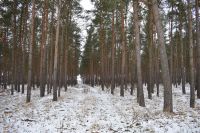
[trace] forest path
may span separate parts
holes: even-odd
[[[101,88],[95,87],[94,88],[87,85],[78,85],[78,87],[74,89],[80,88],[76,91],[78,91],[77,95],[80,96],[80,93],[84,93],[84,95],[80,101],[78,102],[80,106],[79,106],[75,116],[79,116],[80,123],[78,124],[86,127],[86,132],[97,132],[106,130],[112,132],[117,132],[121,131],[124,126],[123,122],[124,123],[126,123],[126,118],[120,110],[122,106],[121,104],[116,104],[114,100],[112,99],[112,95],[101,91]]]
[[[39,89],[33,90],[32,93],[32,100],[30,104],[25,103],[26,99],[26,95],[24,94],[16,93],[12,96],[8,94],[4,96],[0,96],[0,132],[47,132],[54,133],[58,132],[71,133],[119,133],[142,132],[162,132],[160,133],[169,132],[200,132],[200,100],[196,99],[196,108],[193,109],[189,108],[189,87],[187,87],[187,94],[182,96],[181,87],[175,88],[173,89],[174,107],[175,114],[167,114],[162,112],[163,102],[163,92],[162,87],[160,97],[155,96],[157,95],[153,93],[153,100],[148,100],[146,88],[144,85],[144,90],[146,106],[145,108],[141,107],[137,104],[136,95],[135,91],[133,96],[129,95],[129,91],[125,91],[125,97],[119,97],[119,88],[116,88],[114,96],[104,90],[103,92],[99,86],[92,87],[84,84],[79,84],[73,87],[69,87],[67,92],[63,92],[64,89],[62,89],[61,97],[59,97],[57,102],[52,102],[52,95],[47,95],[41,99],[39,96]]]

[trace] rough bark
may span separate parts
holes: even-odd
[[[49,73],[49,77],[48,75],[49,79],[49,84],[48,93],[51,93],[52,88],[53,84],[52,86],[53,82],[52,84],[53,80],[52,82],[53,78],[53,75],[52,77],[53,73],[53,69],[54,59],[53,61],[54,57],[54,46],[55,48],[54,43],[54,25],[53,27],[54,19],[54,10],[52,10],[51,17],[50,32],[50,62]],[[54,4],[54,1],[53,2]]]
[[[32,21],[31,30],[31,41],[30,45],[29,58],[29,63],[28,67],[29,65],[28,72],[28,80],[27,91],[27,95],[26,102],[30,102],[31,98],[31,90],[32,74],[32,64],[33,48],[35,36],[34,33],[35,35],[35,0],[32,0],[32,18],[31,23]]]
[[[170,20],[171,20],[170,23],[170,72],[171,80],[175,79],[174,78],[174,77],[173,74],[174,76],[173,71],[173,42],[172,44],[173,38],[173,30],[172,32],[173,28],[173,16],[171,13]],[[173,3],[172,6],[171,12],[173,12]]]
[[[148,28],[148,36],[149,50],[148,48],[149,56],[149,73],[148,88],[148,98],[151,99],[152,99],[153,87],[153,78],[152,80],[153,76],[152,59],[153,58],[152,55],[153,37],[153,20],[152,7],[151,5],[147,5],[149,6],[149,11],[148,18],[149,20],[148,25],[149,23]]]
[[[122,96],[124,96],[124,92],[125,78],[125,61],[126,57],[125,44],[126,46],[125,41],[125,37],[124,22],[124,4],[123,2],[119,3],[122,5],[120,5],[121,19],[121,38],[122,52],[122,56],[121,60],[122,58],[121,69],[121,83],[120,92],[120,96],[124,97]]]
[[[172,88],[170,76],[169,72],[169,68],[167,55],[166,50],[164,36],[164,29],[163,29],[160,17],[158,6],[157,0],[152,0],[152,3],[155,3],[152,6],[155,25],[156,25],[156,31],[157,31],[159,46],[161,63],[162,77],[164,88],[164,106],[163,111],[166,112],[173,112],[172,94]]]
[[[59,52],[60,50],[60,64],[59,62],[60,66],[60,67],[59,71],[60,70],[59,74],[60,72],[59,77],[59,84],[58,97],[60,97],[60,91],[62,87],[62,77],[63,73],[62,75],[63,67],[63,58],[64,48],[63,50],[64,44],[64,32],[65,30],[63,26],[60,27],[62,27],[61,30],[62,28],[61,35],[61,46]]]
[[[54,60],[54,64],[53,79],[53,101],[57,101],[57,81],[58,65],[58,46],[59,38],[60,22],[60,14],[61,4],[61,0],[58,0],[57,11],[57,22],[56,33],[55,48]]]
[[[138,0],[134,1],[136,0],[133,1],[134,16],[134,20],[135,20],[134,24],[134,28],[135,42],[136,58],[137,75],[137,92],[138,94],[137,101],[139,104],[139,105],[144,107],[145,106],[144,97],[143,89],[142,78],[141,65],[141,61],[140,46],[140,34],[139,25],[138,10]]]
[[[196,84],[197,88],[196,87],[197,90],[197,98],[200,98],[200,29],[199,14],[199,3],[200,5],[199,0],[196,0],[196,31],[197,45],[197,52],[198,50],[197,55],[197,83],[196,81],[197,86]]]
[[[195,106],[195,92],[194,87],[195,83],[194,78],[194,68],[193,53],[193,40],[192,25],[192,14],[191,10],[192,4],[190,1],[191,0],[187,0],[188,4],[188,28],[189,32],[188,30],[189,34],[189,58],[190,74],[190,107],[194,108]]]
[[[186,71],[184,60],[184,50],[183,45],[182,30],[182,19],[180,18],[179,30],[180,34],[179,32],[180,36],[179,34],[180,38],[181,52],[181,70],[182,84],[182,93],[185,94],[186,94],[185,86],[186,80],[185,69]]]
[[[23,24],[24,22],[23,27],[23,35],[24,33],[22,48],[23,52],[22,53],[22,75],[21,73],[22,77],[22,95],[24,93],[24,89],[25,79],[25,62],[26,56],[25,58],[26,54],[26,50],[25,49],[27,48],[25,48],[27,36],[26,34],[27,32],[27,27],[28,13],[28,1],[26,0],[25,3],[26,4],[25,7],[24,20]]]
[[[17,44],[16,43],[18,42],[16,41],[17,39],[16,23],[16,14],[17,6],[17,2],[18,1],[14,0],[13,7],[13,19],[12,26],[13,38],[13,42],[12,57],[12,71],[11,69],[12,73],[12,77],[11,90],[11,95],[15,94],[14,93],[14,88],[15,90],[17,89],[15,85],[16,83],[16,57],[17,51],[16,53],[17,48]]]
[[[104,83],[105,85],[104,80],[104,44],[103,31],[104,31],[103,28],[103,15],[101,10],[101,13],[100,18],[101,16],[100,21],[100,34],[99,32],[100,36],[100,42],[101,56],[101,87],[104,92]]]
[[[156,82],[155,80],[156,84],[157,91],[157,95],[159,98],[159,90],[160,76],[160,71],[159,58],[159,48],[158,47],[160,46],[156,47],[155,45],[155,51],[156,55],[155,62],[155,66],[156,78]]]
[[[45,66],[46,58],[45,60],[46,56],[45,57],[46,53],[46,41],[47,35],[48,19],[48,0],[45,0],[44,3],[44,8],[43,12],[44,12],[43,16],[42,25],[42,30],[41,45],[41,51],[40,66],[40,97],[43,97],[45,94]]]
[[[112,75],[111,79],[112,77],[111,82],[111,94],[114,94],[115,82],[115,32],[114,25],[115,23],[114,16],[115,18],[114,14],[115,14],[113,10],[112,17]]]

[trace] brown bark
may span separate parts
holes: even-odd
[[[125,3],[121,2],[120,8],[121,12],[120,10],[121,14],[121,38],[122,52],[122,56],[121,60],[122,58],[121,69],[121,83],[120,92],[120,96],[124,96],[124,91],[125,87],[124,89],[125,83],[125,67],[126,53],[125,46],[126,48],[125,44],[126,46],[125,41],[125,37],[124,22],[124,4]]]
[[[159,12],[157,0],[152,0],[152,3],[155,3],[152,6],[155,25],[156,25],[156,29],[158,36],[158,40],[160,47],[159,45],[160,55],[161,63],[162,77],[164,88],[164,106],[163,111],[166,112],[173,112],[172,94],[172,88],[170,76],[169,72],[169,68],[167,55],[165,46],[164,37],[164,32],[161,21]]]
[[[26,47],[25,49],[27,34],[26,36],[27,31],[27,27],[28,13],[28,1],[26,0],[25,3],[24,16],[23,20],[24,18],[23,25],[23,32],[24,36],[22,42],[22,69],[21,67],[22,71],[22,75],[21,73],[22,77],[22,93],[24,93],[24,89],[25,79],[25,63],[26,65],[25,61],[26,57],[25,58],[26,54],[26,49],[25,51]]]
[[[186,94],[185,86],[186,80],[185,69],[186,71],[184,60],[184,49],[183,45],[182,30],[182,18],[180,18],[179,30],[180,34],[179,32],[180,36],[179,34],[180,38],[181,52],[181,70],[182,84],[182,93],[185,94]],[[181,15],[180,17],[182,17]]]
[[[192,26],[192,14],[191,10],[192,4],[190,1],[191,0],[187,0],[188,4],[188,22],[189,38],[189,56],[190,72],[190,107],[194,108],[195,106],[195,97],[194,82],[195,84],[194,79],[194,68],[193,53],[193,41]]]
[[[23,62],[22,57],[23,49],[22,51],[23,47],[24,46],[22,46],[24,34],[23,35],[24,31],[23,33],[24,28],[23,30],[24,18],[24,14],[25,2],[24,4],[23,2],[21,11],[20,16],[19,29],[19,33],[18,40],[19,44],[17,52],[17,58],[18,56],[17,60],[17,64],[18,62],[17,67],[17,87],[18,85],[17,90],[19,93],[21,89],[20,90],[20,85],[22,82],[22,77],[23,79],[22,74],[22,70],[23,66],[22,68]]]
[[[27,91],[27,95],[26,102],[30,102],[31,98],[31,90],[32,74],[32,64],[33,48],[35,36],[35,0],[32,0],[32,18],[31,23],[32,21],[31,28],[31,41],[30,45],[29,58],[29,63],[28,67],[29,65],[28,72],[28,80]]]
[[[60,26],[62,27],[61,30],[61,41],[60,42],[61,46],[59,50],[60,52],[60,64],[59,62],[60,65],[59,72],[60,70],[59,75],[59,84],[58,97],[60,97],[60,91],[62,87],[62,80],[63,72],[62,74],[63,68],[63,58],[64,48],[63,50],[64,44],[64,30],[65,32],[64,26]]]
[[[171,80],[175,79],[174,78],[173,73],[173,42],[172,44],[173,38],[173,32],[172,34],[173,26],[173,14],[171,14],[170,19],[171,20],[170,23],[170,72]],[[173,4],[172,7],[171,12],[173,12]]]
[[[15,94],[14,93],[14,89],[17,90],[16,85],[16,62],[17,46],[17,38],[16,23],[16,14],[17,6],[17,2],[18,1],[14,0],[13,7],[13,23],[12,21],[13,25],[12,23],[13,27],[12,25],[13,39],[13,43],[12,58],[12,71],[11,69],[12,73],[12,77],[11,90],[11,95]]]
[[[59,43],[58,45],[59,39],[60,23],[60,14],[61,4],[61,0],[58,0],[57,11],[57,22],[56,33],[55,48],[54,60],[54,64],[53,79],[53,101],[57,101],[57,81],[58,65],[58,47]]]
[[[196,11],[196,31],[197,45],[197,70],[196,68],[197,72],[197,77],[196,75],[197,79],[197,84],[196,82],[197,86],[196,84],[197,88],[196,87],[197,91],[197,98],[200,98],[200,29],[199,14],[199,7],[200,5],[199,0],[196,0],[196,7],[195,5]]]
[[[45,94],[45,69],[46,55],[45,57],[46,53],[46,41],[47,35],[48,19],[48,0],[45,0],[44,2],[44,6],[42,22],[42,30],[41,45],[41,50],[40,65],[40,97],[43,97]]]
[[[151,99],[152,99],[153,87],[153,78],[152,80],[153,76],[153,72],[152,59],[152,52],[153,48],[152,50],[153,42],[153,20],[152,7],[151,5],[147,5],[149,6],[149,12],[148,16],[149,20],[148,25],[149,23],[148,28],[149,33],[148,31],[148,36],[149,50],[148,48],[149,56],[149,74],[148,89],[148,98]]]
[[[111,82],[111,94],[114,94],[115,82],[115,26],[114,28],[115,20],[115,14],[114,16],[115,13],[113,9],[112,16],[112,71],[111,69],[112,73],[111,79],[112,77]]]
[[[65,39],[66,45],[65,43],[65,48],[64,55],[65,53],[64,59],[65,57],[65,63],[64,61],[65,65],[64,63],[65,69],[65,73],[64,71],[65,75],[65,78],[64,76],[65,82],[65,91],[67,91],[68,81],[68,72],[67,74],[68,70],[67,72],[68,68],[68,27],[67,29],[68,24],[66,27],[66,35],[67,37]]]
[[[51,17],[50,32],[50,61],[49,72],[48,76],[49,80],[48,78],[49,82],[48,94],[49,92],[50,94],[52,89],[53,83],[52,84],[53,80],[52,82],[53,78],[52,74],[53,76],[53,71],[54,57],[54,46],[55,48],[54,43],[54,25],[53,27],[54,21],[54,10],[52,10]],[[54,0],[53,3],[55,3]]]
[[[159,90],[160,76],[160,71],[159,58],[159,46],[156,47],[155,45],[155,57],[156,55],[155,60],[155,73],[156,77],[155,75],[156,82],[155,80],[156,84],[157,91],[157,95],[159,98]]]
[[[134,21],[135,19],[134,26],[135,42],[136,57],[137,77],[137,94],[138,92],[137,97],[138,95],[137,100],[137,101],[139,104],[139,105],[144,107],[145,105],[144,98],[143,87],[142,78],[141,65],[141,61],[140,46],[140,34],[139,25],[138,10],[139,10],[138,7],[138,1],[133,0],[135,1],[133,1],[134,17]]]
[[[100,36],[100,42],[101,56],[101,87],[104,92],[104,84],[105,86],[104,79],[104,44],[103,31],[104,31],[103,28],[103,15],[101,10],[101,13],[100,18],[101,16],[100,21],[100,34],[99,32]]]

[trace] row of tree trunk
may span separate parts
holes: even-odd
[[[182,90],[183,94],[186,94],[185,83],[190,82],[190,107],[195,107],[195,87],[197,91],[197,95],[198,99],[200,90],[199,85],[199,73],[200,69],[199,60],[199,16],[198,12],[199,10],[199,5],[198,0],[194,3],[188,1],[186,5],[181,0],[171,4],[171,11],[168,12],[170,28],[168,29],[169,33],[169,43],[167,43],[162,17],[159,7],[160,6],[157,0],[152,0],[148,2],[142,1],[148,9],[146,28],[145,31],[146,37],[141,33],[142,29],[141,22],[141,5],[139,0],[133,0],[132,2],[133,12],[133,19],[131,23],[132,31],[127,28],[125,24],[127,15],[126,3],[122,1],[117,4],[117,6],[110,5],[109,0],[106,5],[111,6],[111,10],[107,10],[105,6],[97,7],[100,11],[99,36],[100,36],[99,43],[100,47],[99,51],[101,54],[99,60],[93,58],[87,57],[90,65],[84,64],[86,69],[80,70],[85,83],[95,85],[101,84],[102,90],[111,87],[111,94],[113,94],[116,86],[120,86],[120,95],[124,97],[124,90],[128,90],[128,84],[130,84],[130,93],[133,94],[133,89],[137,86],[137,100],[140,106],[145,106],[143,90],[143,84],[147,84],[148,98],[152,100],[152,94],[155,92],[154,87],[155,85],[157,89],[157,96],[159,96],[159,84],[162,83],[164,88],[164,106],[163,110],[167,112],[173,112],[172,85],[182,84]],[[191,4],[196,4],[196,30],[193,32],[192,8]],[[183,31],[187,33],[184,36]],[[195,47],[198,49],[194,52]],[[91,74],[90,68],[93,69]],[[107,21],[111,22],[107,25]],[[143,43],[142,39],[146,39]],[[95,63],[95,61],[100,63],[101,64]],[[101,3],[106,2],[102,0]],[[175,26],[176,31],[173,30]],[[98,52],[94,50],[89,51],[89,52],[93,51]],[[109,20],[103,18],[109,18]],[[90,36],[94,36],[91,33]],[[198,73],[195,75],[195,71]],[[195,41],[196,47],[194,45]]]
[[[24,93],[25,89],[25,85],[27,84],[27,97],[26,101],[29,102],[31,101],[31,90],[36,88],[36,87],[40,89],[40,97],[44,97],[46,93],[47,94],[51,93],[53,88],[53,100],[56,101],[58,96],[60,96],[60,92],[63,87],[66,92],[67,90],[67,86],[71,85],[75,85],[77,83],[76,76],[78,72],[78,63],[80,51],[80,31],[76,23],[72,21],[72,17],[74,8],[78,8],[72,6],[73,2],[72,0],[67,1],[63,2],[60,0],[58,2],[54,0],[52,1],[46,0],[39,2],[34,0],[30,1],[26,0],[21,1],[17,0],[12,1],[14,2],[7,3],[4,0],[3,5],[13,13],[10,17],[12,23],[9,26],[7,22],[1,27],[3,32],[2,36],[3,40],[1,40],[2,44],[2,48],[1,52],[2,58],[0,73],[0,82],[1,86],[5,91],[11,85],[11,94],[13,95],[15,91],[19,92]],[[57,8],[57,12],[55,12],[55,4]],[[41,19],[39,14],[43,14]],[[28,10],[31,9],[31,12]],[[2,19],[6,19],[6,17]]]

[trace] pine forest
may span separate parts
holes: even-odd
[[[52,133],[200,133],[200,14],[200,0],[0,0],[0,133],[37,133],[41,132]]]

